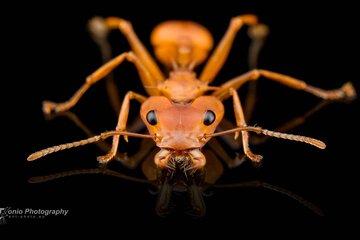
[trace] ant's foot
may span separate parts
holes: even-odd
[[[58,112],[57,110],[58,104],[50,101],[43,101],[42,105],[42,109],[43,113],[47,115]]]
[[[97,39],[105,39],[107,36],[109,32],[109,30],[108,26],[107,26],[104,18],[97,16],[95,17],[93,17],[90,21],[89,19],[88,26],[89,32]]]
[[[109,152],[108,154],[101,156],[97,157],[97,161],[101,164],[105,164],[107,163],[115,157],[115,154],[113,152]]]
[[[269,27],[267,25],[263,24],[258,24],[251,26],[248,30],[248,34],[250,38],[255,39],[264,39],[269,33]]]
[[[236,29],[243,25],[244,24],[250,25],[254,25],[258,23],[258,18],[254,15],[248,14],[246,15],[242,15],[235,17],[232,18],[230,23],[231,27],[235,28]]]
[[[341,89],[345,95],[345,100],[351,101],[355,99],[357,96],[356,90],[355,89],[352,83],[350,82],[348,82],[344,84],[341,88]]]
[[[255,154],[250,151],[246,151],[245,153],[248,158],[252,161],[258,163],[264,158],[260,155]]]
[[[68,110],[73,106],[71,104],[70,106],[67,102],[61,103],[57,103],[49,101],[43,101],[42,105],[42,109],[44,113],[44,114],[48,115],[50,114],[64,112]]]

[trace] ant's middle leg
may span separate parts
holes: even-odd
[[[326,90],[322,89],[309,85],[305,82],[301,80],[285,75],[278,73],[266,70],[259,69],[255,69],[239,76],[233,79],[228,81],[220,86],[218,90],[214,91],[213,95],[223,100],[231,96],[230,88],[237,89],[241,87],[246,82],[258,80],[261,76],[273,81],[277,82],[281,84],[297,90],[301,90],[312,94],[325,100],[351,100],[356,97],[356,93],[354,88],[351,82],[345,83],[341,88],[333,90]]]
[[[102,66],[86,78],[86,81],[80,88],[69,100],[62,103],[56,103],[48,101],[43,101],[43,112],[47,114],[54,112],[61,112],[66,111],[73,107],[80,99],[87,90],[94,84],[106,76],[125,60],[127,60],[134,63],[140,75],[145,77],[141,79],[145,86],[152,86],[152,85],[156,86],[156,82],[142,63],[133,52],[125,52],[114,58]],[[157,89],[155,88],[148,89],[149,94],[156,93]]]

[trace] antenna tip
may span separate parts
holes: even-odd
[[[316,141],[313,141],[313,145],[319,148],[320,149],[325,149],[326,148],[326,144],[322,141],[318,140],[314,140]]]
[[[28,156],[27,161],[33,161],[42,157],[43,156],[41,152],[36,152]]]

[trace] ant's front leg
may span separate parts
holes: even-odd
[[[140,76],[142,81],[145,86],[151,86],[156,85],[156,82],[150,74],[146,68],[137,57],[134,53],[130,52],[126,52],[119,55],[113,59],[102,66],[86,78],[86,81],[81,87],[69,100],[62,103],[56,103],[48,101],[43,101],[43,111],[45,114],[49,114],[53,112],[63,112],[68,110],[74,106],[80,99],[87,90],[94,84],[106,76],[125,60],[127,60],[135,64]],[[149,89],[150,94],[158,90],[156,88]]]
[[[130,104],[130,100],[134,99],[142,103],[146,100],[146,97],[136,93],[129,91],[125,96],[125,97],[122,104],[116,128],[117,131],[124,131],[126,128],[127,121],[129,113]],[[120,136],[121,135],[115,135],[114,137],[113,135],[112,147],[111,149],[106,155],[98,157],[98,161],[101,163],[106,163],[115,157],[118,147]],[[124,140],[128,141],[127,136],[124,136]]]
[[[233,105],[236,121],[237,126],[240,127],[245,127],[247,126],[244,115],[239,96],[235,90],[231,88],[229,91],[233,98]],[[249,146],[249,133],[246,131],[241,131],[242,136],[243,148],[245,155],[255,162],[260,162],[262,158],[262,157],[263,156],[252,153]],[[239,132],[235,132],[235,139],[237,139],[239,135]]]

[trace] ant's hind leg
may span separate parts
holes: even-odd
[[[209,83],[213,81],[216,76],[223,66],[228,56],[234,41],[236,35],[243,25],[257,25],[257,16],[248,14],[250,15],[242,15],[232,18],[230,22],[229,26],[226,32],[207,62],[199,78],[201,81]]]
[[[149,71],[151,75],[155,78],[158,83],[166,80],[163,74],[153,58],[139,39],[133,29],[132,24],[128,21],[124,19],[115,17],[109,17],[105,19],[106,26],[110,29],[119,29],[124,35],[127,39],[133,51],[145,65]]]

